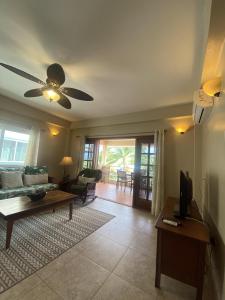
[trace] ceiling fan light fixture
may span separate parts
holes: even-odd
[[[0,67],[3,67],[16,74],[31,81],[35,82],[42,85],[42,88],[37,88],[29,90],[24,93],[24,97],[28,97],[28,98],[44,96],[49,102],[55,101],[61,106],[66,109],[71,109],[72,106],[70,100],[66,97],[68,96],[75,99],[85,101],[94,101],[93,97],[86,93],[80,90],[72,88],[66,87],[60,87],[65,81],[65,74],[62,66],[57,63],[54,63],[48,66],[47,71],[47,76],[46,83],[34,76],[10,65],[6,64],[0,62]]]
[[[59,94],[52,89],[48,89],[43,91],[43,95],[47,100],[51,101],[55,101],[55,102],[59,101],[60,97]]]
[[[60,100],[60,96],[57,92],[52,89],[47,89],[43,91],[43,95],[46,99],[50,101],[54,101],[56,102]]]

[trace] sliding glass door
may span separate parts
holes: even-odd
[[[135,161],[134,188],[134,192],[133,207],[139,207],[147,209],[151,209],[152,190],[153,176],[155,157],[154,140],[154,136],[147,136],[145,137],[138,137],[136,140],[136,150]]]

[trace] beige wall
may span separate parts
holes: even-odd
[[[194,128],[189,129],[186,133],[182,134],[178,134],[172,127],[166,132],[165,139],[165,180],[166,184],[165,187],[165,191],[166,197],[169,196],[179,197],[179,175],[180,170],[188,171],[191,178],[193,179],[194,173]]]
[[[212,269],[214,281],[218,297],[218,299],[225,299],[225,286],[224,282],[225,278],[225,95],[216,101],[209,119],[206,123],[203,124],[201,129],[202,133],[202,143],[201,145],[202,161],[200,166],[201,170],[200,174],[201,178],[198,183],[198,188],[201,192],[198,194],[201,196],[198,200],[201,205],[204,212],[204,216],[210,227],[211,235],[215,238],[216,242],[213,252]]]
[[[210,117],[206,123],[201,125],[201,142],[196,144],[197,155],[200,159],[199,152],[202,154],[202,161],[198,160],[196,165],[198,174],[195,179],[201,178],[196,183],[196,189],[199,195],[198,200],[202,207],[212,235],[215,239],[215,245],[212,254],[212,277],[214,280],[216,291],[215,299],[225,299],[225,95],[223,94],[215,103]],[[203,70],[202,79],[203,84],[207,80],[220,76],[223,78],[223,91],[225,91],[225,20],[224,16],[225,8],[225,0],[212,0],[210,24],[207,48]]]
[[[187,103],[187,104],[168,106],[170,107],[165,107],[149,110],[126,114],[106,117],[94,119],[78,121],[79,122],[73,122],[71,127],[74,129],[83,128],[89,128],[110,126],[119,125],[139,123],[151,121],[156,121],[164,119],[190,115],[192,110],[192,103]]]
[[[49,175],[53,176],[57,178],[61,178],[63,174],[63,168],[59,164],[62,159],[66,154],[66,147],[68,136],[68,130],[62,127],[58,136],[52,136],[48,129],[41,131],[38,158],[37,164],[40,165],[47,165],[49,170]]]
[[[45,112],[40,111],[10,99],[0,96],[0,120],[8,122],[12,124],[24,126],[30,129],[33,125],[37,125],[41,129],[40,136],[40,141],[38,157],[38,165],[47,165],[49,169],[49,175],[56,177],[61,177],[63,171],[61,166],[59,166],[59,162],[66,153],[68,149],[69,137],[69,133],[70,123],[64,120],[51,115]],[[49,128],[56,128],[59,132],[59,136],[52,136],[50,132]]]

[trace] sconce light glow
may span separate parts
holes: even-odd
[[[51,128],[49,129],[52,136],[58,136],[60,132],[59,129],[55,128]]]
[[[212,79],[205,82],[202,87],[205,93],[210,96],[214,97],[214,96],[218,97],[221,91],[222,81],[221,77],[217,77],[217,78]]]
[[[176,131],[180,134],[184,134],[185,132],[186,131],[182,128],[177,128]]]
[[[43,91],[43,95],[47,100],[52,101],[58,101],[60,98],[59,94],[52,89],[47,89]]]

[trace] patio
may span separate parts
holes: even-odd
[[[133,192],[132,192],[130,187],[126,187],[124,191],[124,187],[119,187],[117,188],[116,184],[99,182],[96,186],[96,195],[100,198],[102,198],[111,201],[121,204],[129,206],[132,206],[133,196]]]
[[[103,173],[102,181],[97,184],[96,191],[96,195],[101,198],[129,206],[132,206],[133,196],[133,188],[132,190],[129,183],[125,189],[124,184],[117,186],[116,183],[118,178],[117,175],[118,170],[122,170],[126,172],[127,175],[132,173],[134,169],[135,145],[135,139],[106,139],[104,140],[100,140],[99,149],[98,163],[99,169],[102,169]]]
[[[98,168],[102,170],[102,178],[101,182],[97,184],[96,191],[96,195],[101,198],[132,207],[133,197],[134,172],[135,150],[135,139],[126,139],[111,139],[100,140],[98,158]],[[144,143],[144,152],[142,155],[142,168],[140,171],[141,178],[140,179],[140,184],[139,197],[142,199],[152,200],[152,189],[147,187],[152,186],[152,178],[148,178],[146,175],[148,167],[148,159],[146,150],[146,146]],[[150,161],[152,159],[150,155]]]

